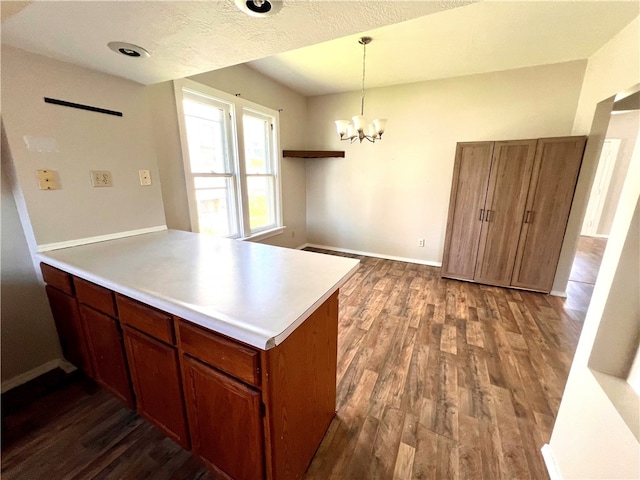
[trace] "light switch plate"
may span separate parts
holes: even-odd
[[[139,170],[139,173],[140,185],[144,186],[148,186],[152,184],[151,178],[149,170]]]
[[[91,183],[93,187],[112,187],[112,179],[110,171],[91,171]]]
[[[59,188],[56,176],[56,172],[52,170],[37,170],[36,175],[38,180],[39,188],[42,190],[55,190]]]

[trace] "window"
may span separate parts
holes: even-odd
[[[280,233],[282,229],[280,206],[280,189],[278,153],[278,112],[193,82],[183,80],[174,82],[192,229],[201,233],[232,238],[246,238]]]

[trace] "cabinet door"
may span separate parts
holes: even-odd
[[[185,411],[177,349],[162,343],[144,334],[125,326],[124,331],[125,345],[136,398],[138,412],[147,418],[173,440],[184,448],[189,448]]]
[[[446,277],[471,280],[474,278],[480,234],[483,223],[484,213],[493,147],[493,142],[478,142],[474,143],[459,143],[457,146],[450,201],[442,270],[442,275]]]
[[[51,286],[46,285],[46,290],[59,338],[63,353],[65,359],[90,376],[93,376],[93,369],[91,363],[85,335],[84,327],[76,299]]]
[[[260,392],[249,387],[236,380],[185,355],[183,363],[187,408],[192,441],[193,451],[235,480],[254,480],[264,478],[263,442]]]
[[[134,409],[134,402],[131,388],[131,384],[125,356],[122,335],[119,328],[118,322],[110,317],[84,305],[80,305],[80,310],[84,320],[89,348],[93,359],[95,379],[108,389],[130,407]]]
[[[524,222],[513,275],[512,285],[524,288],[549,292],[552,287],[579,171],[586,141],[586,137],[565,137],[550,139],[542,139],[538,141],[534,170],[529,191]]]
[[[494,147],[483,228],[481,235],[476,270],[474,279],[481,283],[504,286],[510,285],[526,203],[527,195],[535,155],[536,139],[517,141],[496,142]]]

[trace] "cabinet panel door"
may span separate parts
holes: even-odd
[[[565,137],[552,139],[542,139],[538,141],[534,170],[529,191],[523,228],[511,285],[548,292],[551,290],[563,241],[586,140],[586,137]]]
[[[124,325],[124,334],[126,350],[139,413],[147,418],[173,440],[184,448],[189,449],[189,442],[177,349],[167,345]]]
[[[76,299],[51,286],[46,285],[46,291],[55,323],[63,353],[65,359],[90,376],[93,377],[93,370],[87,345],[83,323],[81,318]]]
[[[479,282],[488,284],[506,286],[510,285],[526,203],[527,195],[535,154],[536,140],[495,142],[491,169],[483,229],[481,234],[476,271],[474,279]]]
[[[185,381],[185,394],[192,440],[193,451],[206,460],[236,480],[254,480],[264,478],[262,419],[260,408],[261,400],[260,392],[253,389],[232,378],[185,355],[183,364]]]
[[[450,201],[442,270],[442,275],[447,277],[472,280],[474,276],[480,236],[487,192],[493,147],[493,142],[476,142],[474,143],[459,143],[457,146]]]
[[[122,335],[117,321],[85,305],[81,305],[80,310],[85,324],[89,349],[92,354],[95,377],[99,382],[130,407],[134,409],[134,402],[131,388],[131,384],[125,356]]]

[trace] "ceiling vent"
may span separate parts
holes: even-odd
[[[265,17],[273,15],[280,11],[282,7],[282,1],[272,0],[235,0],[236,6],[243,12],[252,17]]]
[[[150,53],[145,49],[139,46],[132,44],[124,42],[111,42],[107,44],[111,50],[115,52],[129,57],[136,58],[146,58],[150,57]]]

